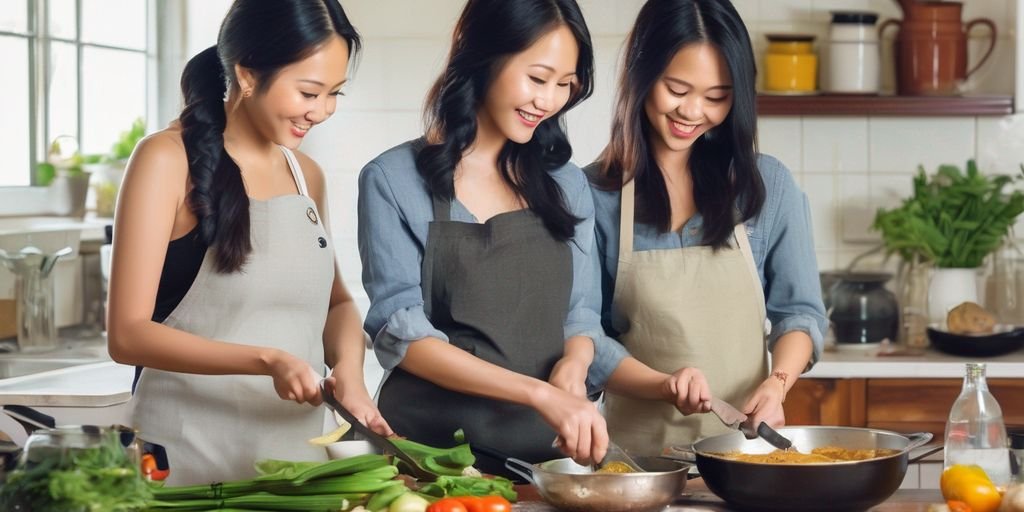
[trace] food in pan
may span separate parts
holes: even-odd
[[[748,454],[736,451],[721,453],[708,453],[710,455],[736,461],[769,464],[800,464],[823,463],[854,461],[860,461],[889,456],[899,453],[899,450],[891,449],[850,449],[832,446],[827,446],[812,449],[811,453],[804,453],[793,450],[784,451],[780,450],[765,454]]]
[[[596,471],[596,473],[632,473],[634,472],[630,466],[624,462],[620,461],[612,461]]]

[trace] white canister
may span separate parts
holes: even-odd
[[[880,61],[878,36],[875,26],[878,17],[877,13],[860,11],[832,11],[829,40],[827,45],[828,65],[828,79],[825,85],[828,92],[841,93],[870,94],[879,92]]]

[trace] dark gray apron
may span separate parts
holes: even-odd
[[[423,306],[431,323],[449,337],[451,344],[489,362],[518,373],[546,380],[564,351],[564,323],[568,313],[572,281],[572,255],[568,244],[554,239],[539,217],[528,209],[499,214],[481,224],[450,221],[450,202],[433,198],[434,221],[430,222],[422,269]],[[396,368],[381,387],[378,407],[393,429],[411,440],[439,447],[455,446],[454,431],[463,429],[469,442],[501,450],[508,455],[534,463],[561,456],[551,446],[557,433],[543,421],[539,414],[530,407],[454,392]],[[508,475],[500,461],[480,456],[476,466],[486,473]]]

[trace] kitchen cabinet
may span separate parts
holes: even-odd
[[[799,380],[787,396],[784,406],[788,425],[832,425],[876,428],[901,432],[927,431],[942,440],[946,421],[950,409],[961,389],[962,379],[944,378],[805,378]],[[987,384],[1002,408],[1005,423],[1009,426],[1024,425],[1024,379],[989,378]]]

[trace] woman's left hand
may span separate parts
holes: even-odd
[[[575,396],[586,398],[587,394],[586,386],[585,382],[589,368],[589,364],[582,359],[565,356],[560,359],[553,368],[548,381],[551,385]]]
[[[333,388],[335,397],[341,405],[363,424],[382,436],[392,436],[394,432],[383,417],[367,391],[360,373],[358,381],[351,378],[342,378],[336,369],[327,380],[329,389]]]
[[[760,384],[745,404],[742,412],[748,415],[748,423],[755,428],[763,421],[774,428],[785,426],[785,416],[782,403],[784,399],[784,384],[774,376],[770,376]]]

